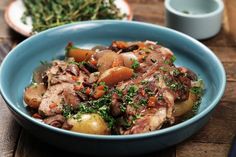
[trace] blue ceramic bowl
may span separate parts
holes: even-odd
[[[45,31],[29,38],[21,43],[8,54],[1,65],[0,78],[0,85],[1,93],[13,115],[22,126],[37,137],[47,142],[67,150],[75,152],[93,155],[135,155],[159,150],[178,143],[192,135],[206,124],[213,110],[219,101],[223,94],[226,82],[225,73],[224,69],[221,63],[211,50],[196,40],[188,36],[173,30],[155,25],[137,22],[132,22],[103,20],[105,21],[82,22],[63,26]],[[148,133],[132,135],[112,135],[108,136],[100,135],[92,135],[72,132],[52,127],[37,121],[29,115],[24,106],[22,97],[24,89],[31,81],[32,73],[37,66],[40,65],[40,61],[50,60],[63,56],[65,47],[70,40],[80,47],[89,48],[97,44],[108,45],[114,40],[124,40],[128,41],[147,40],[157,41],[170,49],[176,54],[177,58],[176,64],[188,67],[197,73],[205,81],[206,92],[204,96],[197,115],[186,121],[168,128]]]

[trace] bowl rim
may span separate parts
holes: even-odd
[[[203,44],[191,37],[175,30],[161,26],[153,24],[141,22],[133,22],[135,21],[130,22],[118,20],[96,20],[94,21],[88,21],[78,22],[57,27],[46,30],[35,35],[30,37],[17,45],[15,48],[10,51],[4,59],[0,67],[0,93],[5,101],[7,106],[23,118],[31,123],[35,124],[49,131],[53,131],[56,133],[64,134],[68,136],[91,139],[112,140],[123,140],[132,139],[149,138],[153,136],[157,136],[169,133],[188,126],[193,123],[195,123],[199,120],[205,117],[209,112],[213,110],[221,98],[223,96],[226,84],[226,76],[224,68],[220,61],[212,51]],[[6,61],[15,53],[18,47],[24,46],[26,42],[31,42],[32,38],[34,40],[43,36],[50,32],[56,32],[60,30],[71,28],[79,25],[84,26],[89,24],[103,25],[106,24],[127,24],[132,26],[136,26],[135,25],[157,29],[173,33],[181,37],[189,40],[201,48],[208,53],[217,64],[218,65],[218,69],[222,75],[222,83],[217,94],[216,98],[211,102],[207,108],[198,114],[191,118],[183,122],[170,127],[150,132],[146,133],[127,135],[99,135],[80,133],[70,131],[54,127],[43,123],[35,119],[22,111],[14,105],[14,104],[7,95],[3,87],[4,82],[3,81],[4,76],[3,75],[3,69],[7,67]]]
[[[164,4],[165,8],[167,11],[171,12],[171,13],[183,18],[190,18],[194,19],[207,18],[212,18],[212,17],[217,15],[223,12],[224,8],[224,2],[223,4],[222,0],[214,0],[215,3],[217,3],[217,8],[215,10],[205,14],[196,14],[198,15],[190,14],[186,14],[179,11],[178,11],[171,6],[170,4],[171,0],[165,0]]]

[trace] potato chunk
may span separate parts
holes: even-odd
[[[195,102],[197,98],[195,97],[197,96],[191,93],[189,94],[189,98],[186,100],[182,102],[178,103],[175,104],[174,109],[174,116],[176,117],[181,116],[188,112],[192,110],[194,103]]]
[[[105,135],[109,134],[109,130],[106,123],[100,115],[96,114],[83,114],[78,117],[73,117],[68,119],[67,123],[73,126],[71,129],[73,131],[82,133],[95,134]]]
[[[123,59],[116,53],[112,51],[105,51],[107,52],[103,54],[98,60],[98,68],[99,72],[103,73],[105,70],[106,72],[106,70],[111,68],[115,60],[119,60],[122,59],[121,63],[122,61],[123,63]]]
[[[100,77],[98,81],[99,82],[104,82],[109,86],[111,86],[117,84],[119,82],[127,80],[131,78],[133,74],[133,69],[128,68],[123,66],[119,66],[121,67],[117,67],[111,68],[105,71]]]
[[[24,94],[24,100],[25,102],[29,107],[37,109],[39,106],[41,102],[43,94],[46,92],[46,89],[43,83],[39,83],[41,84],[34,84],[26,88]]]

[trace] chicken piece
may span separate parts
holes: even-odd
[[[43,96],[41,103],[38,110],[41,115],[46,116],[53,116],[53,115],[61,113],[62,109],[63,94],[62,94],[64,90],[73,90],[74,86],[73,84],[67,83],[60,83],[62,84],[57,84],[50,87],[47,90]]]
[[[79,104],[80,100],[76,94],[75,91],[70,88],[66,89],[65,89],[62,94],[65,102],[65,104],[69,105],[73,107],[75,107]]]
[[[154,108],[146,111],[142,117],[138,119],[133,123],[135,123],[132,127],[125,131],[121,130],[121,134],[136,134],[148,132],[160,129],[163,124],[166,120],[167,114],[167,109],[164,107],[160,107],[162,108],[156,109]]]

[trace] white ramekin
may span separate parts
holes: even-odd
[[[166,26],[176,30],[180,31],[193,37],[197,39],[204,39],[209,38],[215,35],[220,31],[223,14],[224,6],[222,0],[165,0],[165,4]]]

